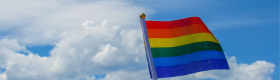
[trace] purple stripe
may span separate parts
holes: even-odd
[[[217,69],[229,69],[229,67],[227,61],[228,60],[220,60],[210,59],[212,60],[207,60],[195,62],[182,65],[166,67],[156,67],[157,77],[159,78],[172,77],[185,75],[197,72],[210,70]]]

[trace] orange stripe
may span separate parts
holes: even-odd
[[[148,33],[148,37],[151,38],[171,38],[178,37],[186,35],[188,35],[196,33],[208,33],[212,34],[207,27],[203,24],[193,24],[191,25],[180,27],[168,29],[147,29]]]

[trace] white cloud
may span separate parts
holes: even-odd
[[[88,20],[82,24],[82,26],[87,27],[94,26],[94,22],[89,20]],[[102,25],[103,27],[103,24]]]
[[[105,63],[108,62],[104,60],[108,60],[108,56],[113,55],[113,52],[114,54],[116,50],[117,52],[117,48],[115,47],[113,47],[109,44],[105,45],[107,46],[101,45],[99,46],[102,47],[100,52],[96,53],[96,54],[92,59],[94,62],[99,63]]]
[[[113,28],[109,26],[106,29],[102,26],[92,26],[90,27],[80,27],[84,29],[80,32],[70,32],[60,33],[64,35],[62,40],[54,45],[56,46],[51,52],[51,57],[41,57],[37,55],[32,54],[24,55],[17,53],[11,48],[9,48],[3,44],[0,45],[1,49],[0,50],[0,56],[6,57],[6,59],[1,59],[2,62],[7,62],[6,68],[6,72],[1,75],[10,79],[50,79],[54,80],[63,79],[96,79],[90,75],[98,74],[102,74],[106,73],[105,80],[144,80],[149,79],[149,73],[147,67],[146,59],[143,48],[141,37],[132,37],[135,45],[128,45],[122,42],[128,39],[130,35],[121,35],[136,31],[136,35],[141,33],[134,30],[126,32],[120,32],[121,28]],[[232,57],[228,60],[231,70],[228,71],[224,70],[215,70],[196,73],[185,76],[170,78],[166,78],[161,80],[180,80],[191,79],[195,80],[209,78],[224,80],[224,79],[229,80],[267,80],[271,79],[268,75],[272,74],[275,66],[274,64],[264,61],[257,61],[249,65],[244,63],[238,64],[235,57]],[[108,31],[113,32],[110,34],[104,33]],[[114,40],[105,40],[109,38]],[[2,40],[8,40],[7,38]],[[17,42],[15,45],[19,45]],[[108,43],[105,46],[104,43]],[[10,40],[11,43],[13,40]]]
[[[58,43],[54,43],[55,47],[51,52],[51,57],[41,57],[37,55],[31,54],[25,55],[17,53],[13,48],[9,48],[9,46],[4,46],[7,44],[1,44],[0,47],[6,47],[0,49],[0,53],[1,57],[5,57],[6,58],[1,58],[1,62],[6,62],[7,64],[6,69],[6,73],[9,79],[44,79],[48,80],[50,79],[54,80],[63,79],[77,79],[88,78],[88,75],[100,74],[109,72],[113,72],[117,70],[132,71],[136,71],[141,70],[146,68],[146,63],[143,61],[145,57],[144,51],[140,51],[143,49],[143,43],[141,43],[141,37],[133,37],[133,40],[140,40],[133,46],[128,46],[122,43],[125,36],[121,36],[119,28],[116,26],[86,26],[82,27],[81,31],[74,32],[70,32],[66,31],[60,34],[61,39]],[[19,45],[15,40],[2,39],[1,41],[9,40],[5,42],[14,42],[14,45]],[[135,62],[135,57],[141,57],[141,59],[137,59],[138,62]],[[129,39],[128,37],[124,39]],[[132,50],[137,49],[139,50]]]
[[[0,38],[0,62],[3,62],[0,67],[6,69],[5,73],[0,74],[0,79],[19,80],[63,80],[96,79],[91,75],[100,74],[106,74],[105,80],[145,80],[149,79],[149,75],[142,37],[142,33],[140,27],[139,14],[143,12],[147,13],[151,13],[151,10],[146,9],[143,7],[136,6],[124,1],[113,1],[109,0],[101,1],[80,1],[70,0],[72,1],[56,0],[41,1],[33,0],[22,1],[18,0],[0,1],[4,5],[0,5],[1,12],[0,13],[0,26],[0,31],[7,31],[12,33]],[[231,71],[208,71],[181,77],[171,78],[172,79],[200,79],[204,78],[227,79],[244,79],[241,75],[247,75],[252,76],[246,80],[263,79],[269,79],[269,75],[273,72],[274,64],[263,61],[258,61],[252,64],[239,64],[235,62],[235,57],[230,58]],[[43,45],[46,44],[56,46],[51,51],[49,57],[43,57],[30,53],[26,55],[21,54],[17,51],[24,51],[28,52],[25,47],[28,46],[39,45]],[[228,75],[224,75],[220,73],[228,73]]]
[[[143,12],[150,12],[143,8],[121,1],[92,1],[86,2],[68,1],[70,2],[52,0],[46,1],[40,1],[30,0],[22,2],[14,0],[15,1],[0,1],[6,5],[1,5],[0,21],[3,23],[0,31],[6,31],[13,30],[10,34],[6,35],[0,39],[0,62],[4,62],[8,64],[1,64],[1,68],[5,68],[6,72],[0,75],[5,75],[9,76],[0,78],[6,78],[10,80],[16,80],[20,79],[23,80],[27,79],[52,80],[71,79],[75,80],[80,79],[95,79],[89,75],[111,72],[118,70],[139,70],[146,68],[144,59],[138,59],[143,63],[138,63],[134,61],[134,57],[139,56],[146,56],[141,51],[143,47],[141,42],[134,43],[134,46],[125,46],[122,42],[125,36],[121,36],[120,33],[122,30],[129,31],[132,29],[140,29],[139,14]],[[17,51],[24,51],[26,46],[41,45],[45,44],[55,45],[55,48],[50,52],[51,56],[47,57],[42,57],[32,54],[25,55],[17,53]],[[134,41],[140,39],[141,41],[141,37],[135,37]],[[9,7],[9,9],[4,9],[5,7]],[[125,27],[130,27],[130,29],[126,29]],[[139,51],[136,53],[132,52],[134,51]],[[103,49],[98,49],[103,46]],[[137,65],[135,66],[128,66],[130,65]],[[127,32],[123,33],[127,35]],[[129,37],[124,39],[130,39]],[[53,6],[46,6],[51,5]]]
[[[1,75],[0,73],[0,80],[7,80],[7,76],[6,73],[2,73]]]
[[[10,34],[5,36],[7,38],[16,39],[19,43],[24,44],[30,45],[49,44],[53,44],[54,42],[58,42],[62,39],[58,35],[66,31],[69,32],[73,32],[81,31],[80,24],[87,20],[91,21],[95,21],[97,23],[105,22],[101,24],[96,24],[96,26],[106,26],[107,22],[102,20],[111,21],[110,24],[118,26],[130,28],[131,29],[140,28],[139,18],[139,14],[143,12],[150,13],[151,11],[146,9],[142,7],[135,6],[129,3],[122,1],[107,0],[103,1],[79,1],[71,0],[73,1],[55,0],[42,1],[32,0],[28,0],[23,2],[19,0],[15,0],[11,1],[0,1],[0,2],[6,5],[0,5],[1,12],[0,15],[1,27],[0,31],[7,31],[12,30],[15,32],[10,32]],[[92,25],[95,23],[90,22],[86,25]]]
[[[18,40],[13,39],[9,40],[10,39],[3,39],[0,41],[0,45],[1,44],[7,48],[17,51],[29,52],[30,51],[26,50],[26,48],[22,46],[19,45],[17,41]]]

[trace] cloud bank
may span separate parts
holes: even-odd
[[[122,0],[118,1],[112,1],[108,0],[102,1],[81,1],[69,0],[71,1],[57,0],[40,1],[34,0],[21,1],[19,0],[11,0],[7,1],[1,0],[0,3],[4,3],[0,7],[1,11],[0,14],[0,31],[4,34],[0,38],[0,68],[5,69],[0,75],[0,80],[81,80],[79,79],[93,80],[98,79],[95,75],[105,74],[105,77],[99,80],[146,80],[150,79],[143,42],[139,19],[139,14],[143,12],[148,13],[153,13],[153,11],[141,6],[136,6],[131,3]],[[220,70],[216,70],[201,72],[189,75],[172,78],[166,78],[161,80],[181,80],[190,79],[194,80],[210,78],[225,80],[270,80],[272,79],[268,76],[273,73],[275,65],[265,61],[257,61],[251,64],[237,63],[235,56],[228,59],[231,70],[227,71]],[[51,51],[49,57],[42,57],[33,53],[26,49],[27,46],[35,46],[37,45],[51,45],[56,46]],[[27,55],[21,54],[21,52],[27,53]]]

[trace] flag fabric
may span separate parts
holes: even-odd
[[[157,76],[158,78],[162,78],[180,76],[198,72],[216,69],[229,69],[229,67],[226,58],[219,42],[218,41],[202,21],[199,17],[192,17],[183,19],[171,21],[146,21],[147,32],[149,41]]]

